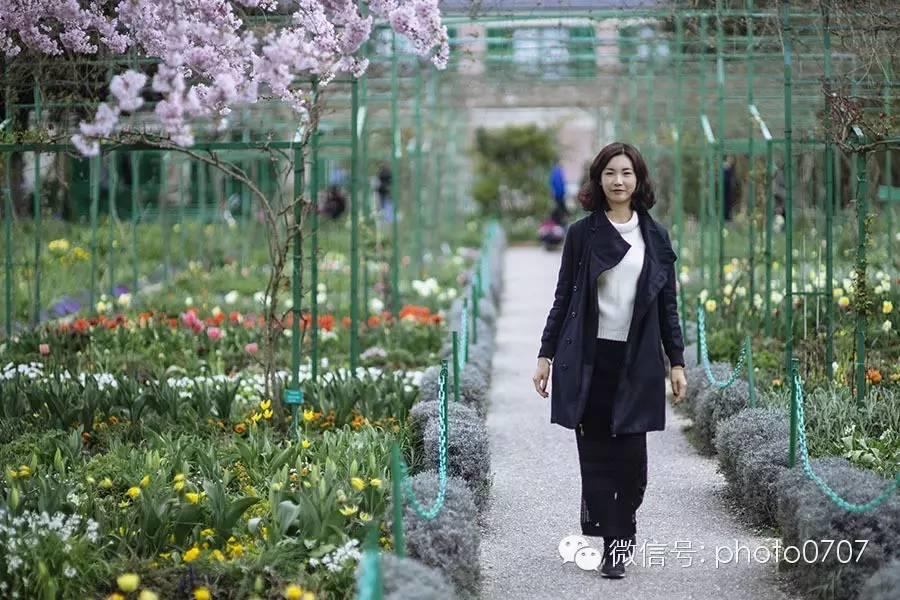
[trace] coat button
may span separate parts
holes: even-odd
[[[574,310],[571,314],[571,317],[574,318],[576,317],[576,313]]]
[[[570,338],[566,338],[566,342],[569,344],[573,343],[572,342],[572,338],[568,337]]]
[[[573,288],[573,291],[577,292],[577,286],[576,284]]]
[[[567,365],[568,364],[564,363],[561,365],[561,369],[563,370],[567,370]]]

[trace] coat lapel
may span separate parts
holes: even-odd
[[[618,233],[604,214],[598,209],[592,213],[591,220],[589,241],[589,277],[588,281],[596,290],[596,280],[601,273],[613,267],[622,260],[631,246]]]
[[[645,243],[644,267],[638,282],[632,323],[641,321],[655,298],[665,284],[667,276],[666,268],[661,259],[661,255],[666,259],[665,242],[662,238],[650,215],[645,211],[639,211],[639,224]]]

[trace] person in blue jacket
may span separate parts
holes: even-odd
[[[550,173],[549,182],[554,201],[558,207],[562,209],[564,214],[568,214],[565,203],[565,193],[566,187],[564,173],[558,158],[554,162]]]

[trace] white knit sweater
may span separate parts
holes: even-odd
[[[631,246],[621,261],[609,270],[603,272],[597,279],[597,291],[599,315],[597,338],[626,341],[632,319],[638,279],[643,266],[645,247],[639,224],[637,211],[633,211],[631,219],[625,223],[610,222],[613,226]]]

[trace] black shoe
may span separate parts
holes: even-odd
[[[617,556],[616,555],[615,559],[611,556],[607,556],[604,561],[601,568],[601,576],[605,578],[610,578],[617,579],[624,578],[625,574],[625,569],[624,560]]]
[[[601,577],[618,579],[625,577],[625,566],[626,556],[620,541],[613,538],[604,538],[604,544],[603,561],[601,569]]]

